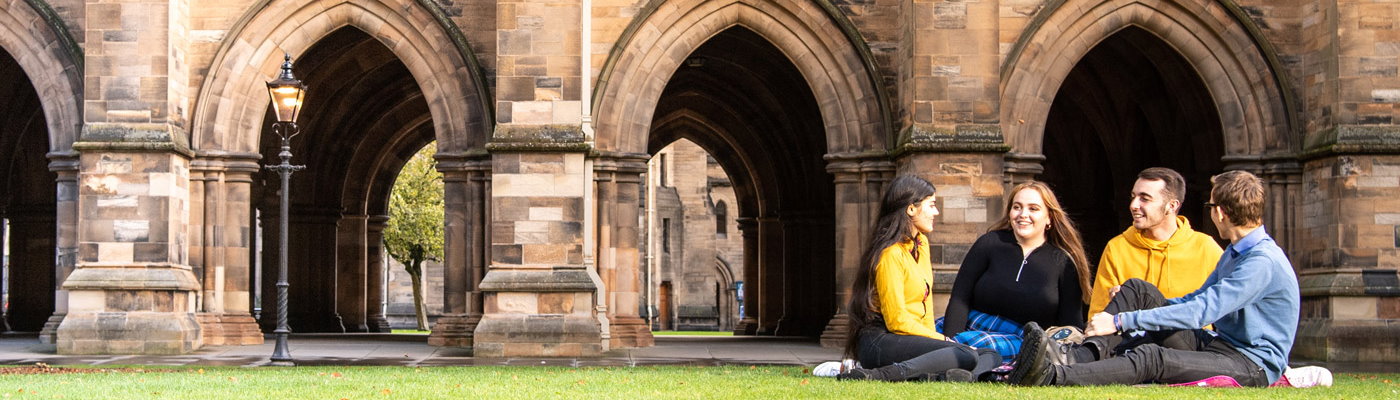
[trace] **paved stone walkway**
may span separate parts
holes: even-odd
[[[657,336],[655,347],[614,350],[601,357],[587,358],[475,358],[462,349],[428,346],[425,335],[294,335],[289,341],[289,350],[298,366],[328,365],[401,366],[540,365],[561,366],[730,365],[815,365],[824,361],[840,359],[840,349],[821,348],[814,340],[800,338],[752,337]],[[56,354],[54,345],[41,343],[34,337],[0,337],[0,365],[29,365],[40,362],[52,365],[167,365],[256,366],[265,365],[274,346],[271,338],[261,345],[239,346],[206,346],[191,354],[167,356],[85,356]]]

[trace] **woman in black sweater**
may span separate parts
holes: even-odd
[[[1042,182],[1030,181],[1016,186],[1011,192],[1004,216],[985,234],[975,242],[964,259],[955,280],[942,327],[942,333],[956,341],[976,347],[997,349],[1008,362],[1020,349],[1020,327],[1031,320],[1042,326],[1066,326],[1083,327],[1090,288],[1088,265],[1079,234],[1048,186]]]

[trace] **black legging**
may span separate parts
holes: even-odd
[[[907,376],[925,373],[934,374],[957,368],[971,371],[974,377],[978,377],[1001,364],[1001,356],[993,349],[977,349],[955,342],[939,340],[921,336],[894,334],[885,329],[882,324],[864,328],[859,333],[858,360],[864,368],[876,368],[899,363]]]

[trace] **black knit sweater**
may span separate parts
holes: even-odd
[[[985,233],[973,245],[964,259],[955,280],[945,316],[944,334],[951,337],[967,329],[969,309],[994,315],[1023,324],[1033,320],[1043,327],[1068,325],[1084,328],[1086,307],[1083,303],[1077,273],[1071,260],[1064,251],[1048,243],[1036,248],[1023,261],[1021,248],[1010,229]]]

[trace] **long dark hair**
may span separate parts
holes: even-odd
[[[884,193],[879,210],[879,216],[869,242],[862,254],[854,282],[848,310],[849,319],[845,353],[848,358],[855,358],[858,347],[858,332],[875,321],[880,314],[876,297],[873,278],[881,254],[885,248],[905,240],[912,240],[913,224],[906,212],[908,206],[916,204],[935,193],[935,186],[923,179],[912,175],[900,175],[893,179]]]
[[[1082,300],[1085,304],[1089,303],[1092,292],[1089,266],[1080,234],[1063,208],[1052,190],[1044,182],[1032,180],[1015,186],[1008,194],[1006,206],[1001,217],[988,231],[994,231],[1010,229],[1011,225],[1009,213],[1015,197],[1020,191],[1028,189],[1035,190],[1040,194],[1045,204],[1052,228],[1046,231],[1047,242],[1064,251],[1073,263],[1078,276],[1078,283],[1081,289]]]

